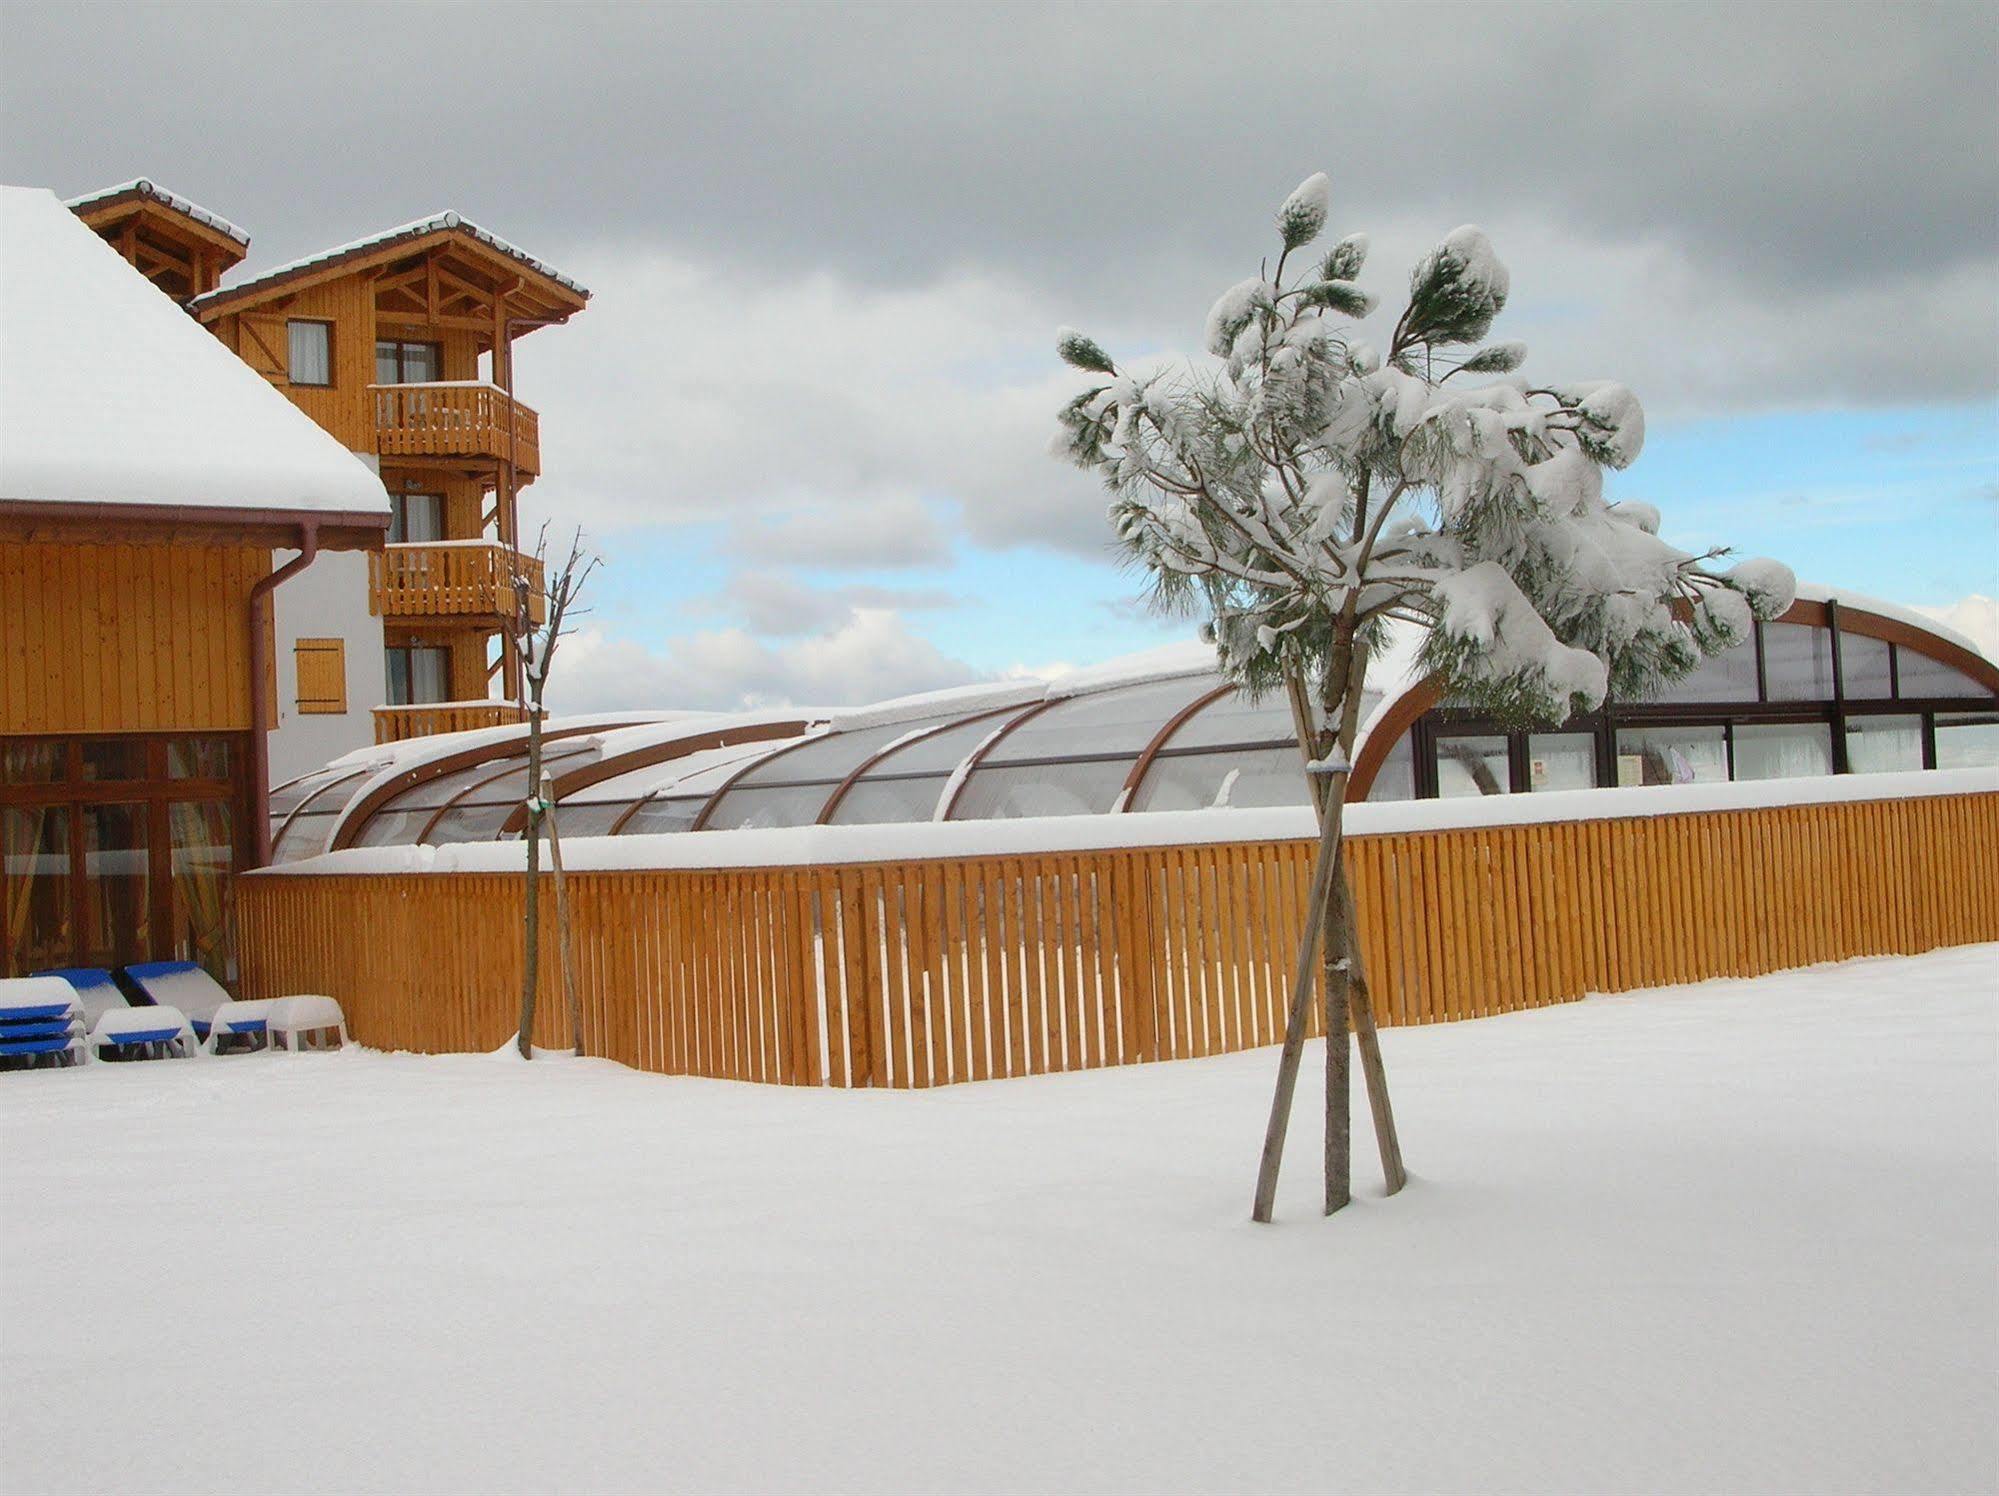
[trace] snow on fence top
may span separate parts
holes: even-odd
[[[222,233],[247,247],[250,242],[250,234],[221,216],[147,178],[141,177],[67,200],[63,205],[75,213],[97,204],[128,195],[142,196],[168,207],[194,221]]]
[[[1148,847],[1303,840],[1316,836],[1316,820],[1309,806],[1251,809],[1210,809],[1115,816],[1085,815],[983,821],[840,825],[563,839],[567,871],[739,868],[831,865],[1058,853]],[[1346,807],[1347,833],[1357,836],[1686,814],[1999,792],[1999,768],[1981,768],[1571,791],[1472,798],[1356,803]],[[522,873],[526,865],[524,841],[356,848],[267,869],[249,876],[487,872]]]
[[[148,281],[46,189],[6,187],[0,191],[0,404],[6,415],[6,441],[0,449],[0,501],[86,503],[384,515],[389,511],[388,493],[372,471]]]

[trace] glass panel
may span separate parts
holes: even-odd
[[[1219,807],[1247,808],[1310,803],[1301,759],[1294,742],[1280,746],[1182,755],[1161,753],[1149,768],[1132,806],[1135,811],[1157,811]]]
[[[1436,748],[1438,791],[1441,798],[1504,794],[1511,790],[1506,737],[1498,735],[1439,736]]]
[[[84,904],[86,924],[83,934],[80,964],[109,966],[146,958],[150,952],[147,808],[144,804],[108,803],[80,807],[86,884]]]
[[[331,384],[330,341],[331,331],[329,323],[291,319],[288,323],[288,375],[290,383],[323,386]]]
[[[80,740],[82,778],[88,781],[108,781],[141,780],[147,778],[147,742],[142,738],[121,737]]]
[[[1686,677],[1661,689],[1655,699],[1664,702],[1717,702],[1754,701],[1758,699],[1754,638],[1744,643],[1704,660]]]
[[[598,803],[559,804],[554,813],[559,834],[564,838],[608,835],[612,826],[628,807],[625,803]]]
[[[449,680],[450,651],[442,647],[415,647],[410,649],[410,675],[411,705],[451,700]]]
[[[303,812],[292,818],[281,837],[273,844],[273,863],[284,864],[323,854],[327,849],[327,844],[337,812],[333,811],[319,812],[315,810]]]
[[[1617,734],[1616,774],[1618,786],[1723,782],[1729,779],[1724,728],[1715,725],[1690,727],[1655,727],[1620,729]]]
[[[958,726],[945,729],[885,752],[879,763],[869,769],[867,776],[927,772],[950,773],[967,756],[1028,707],[966,720]]]
[[[1120,759],[981,768],[971,773],[949,819],[956,820],[1105,813],[1111,810],[1136,757]]]
[[[226,738],[177,738],[167,742],[167,771],[170,778],[185,778],[227,780],[230,776],[231,744]]]
[[[1884,641],[1843,631],[1839,637],[1842,690],[1848,700],[1889,699],[1893,695],[1890,669],[1891,647]]]
[[[1897,646],[1897,665],[1900,697],[1911,699],[1958,698],[1990,699],[1992,693],[1962,672],[1909,648]]]
[[[641,805],[619,831],[621,835],[679,832],[690,830],[693,822],[706,800],[705,796],[652,799]]]
[[[1999,711],[1957,714],[1938,714],[1935,719],[1936,762],[1939,769],[1977,767],[1999,765]]]
[[[1405,731],[1383,759],[1367,796],[1369,802],[1405,801],[1415,798],[1413,750],[1410,736]]]
[[[1799,624],[1771,623],[1763,624],[1767,700],[1832,700],[1831,630]]]
[[[70,856],[70,811],[62,806],[0,807],[0,952],[6,959],[0,970],[16,973],[72,964]]]
[[[375,383],[384,385],[399,383],[399,365],[397,344],[390,340],[378,340],[375,346]]]
[[[234,852],[230,806],[221,800],[170,804],[173,959],[195,961],[221,982],[230,982],[235,976],[229,917]]]
[[[904,722],[846,732],[831,733],[809,740],[795,749],[770,758],[747,771],[738,786],[800,782],[839,782],[863,761],[891,743],[937,723],[938,718],[919,722]]]
[[[883,779],[865,778],[856,782],[842,799],[832,818],[832,824],[879,824],[921,822],[933,819],[941,793],[949,777],[943,773],[903,779]]]
[[[720,800],[703,829],[716,830],[809,825],[815,822],[831,792],[831,786],[821,785],[733,789]]]
[[[431,807],[404,811],[378,810],[371,814],[351,843],[358,846],[413,845],[424,827],[437,812]]]
[[[1069,698],[1030,718],[995,746],[990,762],[997,764],[1026,760],[1127,752],[1135,757],[1181,707],[1214,686],[1213,678],[1199,675]]]
[[[1529,734],[1527,743],[1529,790],[1533,792],[1596,788],[1596,751],[1594,735],[1585,733]]]
[[[1281,695],[1272,694],[1253,706],[1240,692],[1231,692],[1197,711],[1173,735],[1165,745],[1173,750],[1239,744],[1296,743],[1290,709]],[[1211,679],[1203,683],[1204,689],[1212,690],[1218,682]]]
[[[1921,718],[1912,716],[1855,717],[1848,720],[1846,739],[1849,771],[1856,773],[1883,772],[1922,768]]]
[[[0,743],[0,783],[47,783],[66,778],[65,743],[61,740],[11,740]]]
[[[1824,723],[1737,725],[1734,730],[1734,778],[1744,781],[1832,774],[1831,725]]]
[[[404,382],[435,382],[440,378],[439,357],[439,346],[432,343],[404,343],[402,353],[402,377]]]
[[[483,804],[454,806],[441,813],[435,826],[424,839],[427,844],[435,845],[496,839],[519,804],[511,801],[503,804]],[[400,841],[411,841],[422,832],[422,820]]]

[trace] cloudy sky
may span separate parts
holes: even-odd
[[[1390,302],[1412,258],[1459,222],[1482,223],[1513,270],[1504,334],[1529,342],[1531,373],[1623,379],[1646,400],[1652,436],[1615,494],[1654,501],[1681,542],[1780,556],[1806,577],[1933,609],[1999,593],[1999,13],[1991,6],[1417,4],[1123,7],[464,5],[49,6],[0,2],[0,177],[73,194],[143,173],[233,219],[254,235],[246,272],[450,206],[592,286],[588,312],[519,346],[518,390],[543,412],[546,475],[526,493],[529,510],[584,524],[608,563],[557,692],[565,707],[843,701],[1109,656],[1186,633],[1131,606],[1133,583],[1110,562],[1099,495],[1045,455],[1052,412],[1075,383],[1050,352],[1057,324],[1085,326],[1120,355],[1193,347],[1208,303],[1269,248],[1271,210],[1310,171],[1332,175],[1335,231],[1374,235],[1366,282]]]

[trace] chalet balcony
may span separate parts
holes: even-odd
[[[377,450],[381,457],[468,457],[511,461],[524,481],[540,474],[539,414],[496,386],[482,381],[371,385],[375,397]]]
[[[514,577],[517,571],[528,580],[530,621],[537,625],[546,621],[543,563],[496,540],[388,544],[383,552],[370,554],[370,606],[376,616],[434,622],[488,620],[510,623],[515,613]]]
[[[424,736],[523,723],[527,720],[527,712],[515,701],[479,700],[380,707],[374,709],[375,741],[380,744]]]

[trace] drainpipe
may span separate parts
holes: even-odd
[[[301,524],[299,555],[252,585],[248,606],[249,652],[251,679],[251,741],[252,867],[269,866],[272,842],[268,805],[270,788],[268,731],[271,661],[270,637],[266,627],[268,600],[278,585],[311,564],[318,552],[318,524],[312,520]]]

